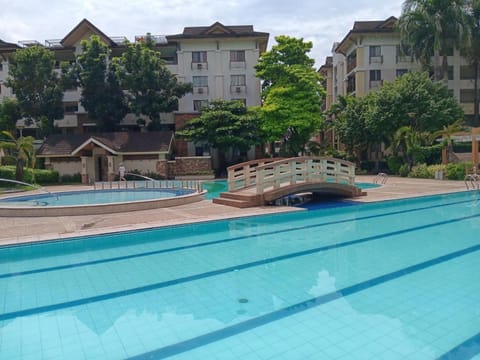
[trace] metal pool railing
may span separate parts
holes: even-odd
[[[186,189],[190,189],[198,192],[202,192],[202,181],[196,180],[128,180],[126,181],[118,181],[100,182],[96,182],[93,184],[94,190],[129,189],[133,190],[136,189],[180,189],[178,188]]]

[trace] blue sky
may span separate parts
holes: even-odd
[[[133,42],[134,36],[149,32],[153,34],[180,34],[185,26],[206,26],[218,21],[226,25],[254,25],[255,30],[270,33],[269,47],[275,44],[274,37],[282,34],[296,37],[313,42],[313,49],[310,56],[316,59],[315,67],[319,67],[323,63],[326,56],[330,55],[333,42],[341,40],[353,26],[355,20],[381,20],[391,16],[400,16],[403,0],[336,0],[331,1],[317,0],[224,0],[220,1],[204,0],[171,0],[167,1],[135,0],[48,0],[0,0],[0,39],[9,42],[15,42],[23,40],[36,40],[42,43],[46,40],[62,38],[85,17],[109,36],[125,36]]]

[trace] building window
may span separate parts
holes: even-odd
[[[381,46],[370,46],[369,49],[369,54],[370,64],[375,63],[382,63]]]
[[[65,114],[73,114],[77,112],[78,112],[78,104],[72,103],[70,104],[65,104],[64,106],[64,110]]]
[[[463,80],[471,80],[475,78],[475,70],[473,66],[469,65],[464,65],[460,67],[460,79]]]
[[[407,69],[397,69],[396,72],[396,77],[400,77],[409,72],[408,71]]]
[[[369,75],[370,73],[370,88],[377,88],[381,87],[382,83],[381,74],[381,70],[370,70]]]
[[[3,71],[3,64],[4,63],[0,62],[0,71]]]
[[[397,45],[396,48],[396,61],[397,63],[402,62],[411,62],[413,61],[413,57],[412,57],[410,48],[404,47],[403,48],[399,45]]]
[[[448,66],[447,73],[448,76],[448,80],[453,80],[454,78],[454,67],[452,66]]]
[[[231,75],[231,86],[245,86],[246,84],[246,76],[244,75]]]
[[[347,56],[347,73],[350,73],[355,67],[356,69],[356,63],[357,57],[356,50],[355,50]]]
[[[460,92],[460,103],[473,103],[474,101],[475,94],[473,89],[461,89]]]
[[[207,87],[208,85],[208,76],[194,76],[193,75],[192,80],[193,87]]]
[[[192,63],[206,63],[207,61],[207,52],[205,51],[195,51],[193,52],[192,53]]]
[[[348,94],[355,92],[356,88],[355,77],[353,74],[353,76],[349,76],[347,80],[347,93],[350,93]]]
[[[230,61],[233,62],[245,62],[245,51],[243,50],[231,50],[230,53]]]
[[[206,100],[194,100],[193,103],[193,110],[196,111],[200,112],[201,111],[205,108],[208,107],[208,101]]]

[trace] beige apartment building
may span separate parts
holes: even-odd
[[[165,130],[175,130],[176,125],[182,125],[186,119],[198,116],[200,109],[214,99],[241,100],[248,106],[260,105],[260,80],[256,77],[254,68],[261,53],[267,49],[269,33],[254,31],[253,25],[227,26],[217,22],[209,26],[197,27],[185,27],[181,34],[169,35],[151,35],[169,70],[182,82],[192,82],[194,91],[180,100],[178,110],[172,113],[160,115]],[[96,35],[110,47],[112,56],[119,56],[125,49],[126,37],[110,37],[85,18],[61,39],[46,40],[43,44],[37,41],[20,41],[16,44],[0,41],[0,99],[15,96],[5,84],[8,74],[9,60],[12,53],[21,48],[36,45],[44,46],[54,52],[58,68],[62,61],[75,61],[75,57],[82,51],[81,41]],[[54,122],[63,134],[94,132],[95,124],[89,118],[80,101],[81,88],[64,91],[64,118]],[[129,114],[121,122],[119,130],[140,131],[136,116]],[[144,41],[145,34],[134,37],[135,42]],[[25,128],[23,133],[28,133],[29,128]],[[191,153],[194,149],[183,149]],[[18,127],[23,127],[21,120]]]
[[[332,50],[332,56],[327,57],[325,64],[320,67],[319,71],[326,79],[327,96],[325,106],[326,110],[336,102],[339,96],[349,94],[360,97],[381,87],[384,82],[392,81],[396,78],[413,69],[420,69],[420,65],[413,57],[404,55],[400,48],[400,35],[395,29],[397,20],[394,16],[380,21],[356,21],[352,28],[340,42],[334,44]],[[472,68],[457,50],[452,49],[448,55],[449,70],[448,75],[448,86],[453,95],[459,102],[464,109],[467,122],[473,117],[473,72]]]

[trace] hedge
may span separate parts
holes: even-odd
[[[44,184],[55,184],[59,183],[59,174],[57,171],[51,170],[38,169],[24,168],[24,177],[23,181],[30,184],[34,183],[43,185]],[[15,174],[16,170],[15,166],[8,165],[6,166],[0,166],[0,178],[15,180]]]

